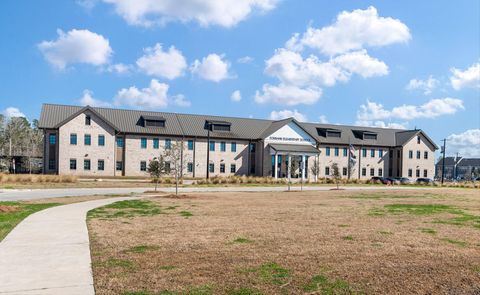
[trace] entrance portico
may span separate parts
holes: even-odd
[[[270,150],[270,154],[272,157],[272,175],[276,180],[280,177],[291,178],[300,178],[304,181],[308,176],[308,157],[317,156],[319,153],[318,149],[311,145],[281,144],[269,144]]]

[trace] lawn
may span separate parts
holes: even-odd
[[[239,294],[467,294],[480,293],[480,194],[479,190],[430,189],[422,190],[377,191],[373,192],[349,191],[263,193],[195,193],[176,198],[169,196],[159,196],[141,200],[119,202],[91,211],[88,220],[96,294]]]

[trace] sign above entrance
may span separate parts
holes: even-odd
[[[290,122],[273,133],[270,136],[266,137],[265,142],[270,143],[295,144],[315,145],[316,141],[306,132],[294,122]]]

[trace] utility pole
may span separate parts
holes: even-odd
[[[445,167],[445,163],[446,147],[446,139],[443,139],[443,146],[442,151],[443,155],[442,164],[442,175],[441,180],[442,186],[444,183]]]

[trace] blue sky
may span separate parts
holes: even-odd
[[[1,82],[0,109],[6,115],[24,115],[31,119],[38,118],[42,103],[81,104],[166,111],[277,119],[289,116],[314,122],[424,129],[438,143],[445,137],[449,138],[449,153],[459,152],[466,156],[480,156],[480,1],[375,1],[211,0],[159,1],[99,0],[47,1],[3,1],[0,5],[0,78]]]

